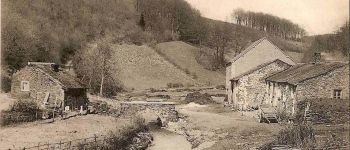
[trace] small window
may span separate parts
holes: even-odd
[[[333,98],[338,99],[342,98],[341,97],[341,90],[334,90],[333,94]]]
[[[21,91],[29,91],[30,89],[29,85],[29,81],[22,81],[21,84]]]

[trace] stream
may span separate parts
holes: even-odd
[[[186,139],[184,136],[171,132],[164,129],[152,129],[151,132],[152,136],[153,134],[154,139],[151,146],[147,148],[149,149],[146,150],[180,150],[178,149],[185,150],[191,150],[191,145]]]

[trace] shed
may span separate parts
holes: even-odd
[[[43,108],[58,108],[68,110],[79,110],[82,105],[85,108],[88,101],[87,94],[87,88],[76,78],[60,68],[56,63],[29,62],[27,66],[15,73],[12,78],[11,93],[13,96],[19,99],[30,99],[35,101]]]

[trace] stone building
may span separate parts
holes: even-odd
[[[296,107],[297,102],[299,101],[317,99],[349,99],[349,68],[348,63],[340,62],[318,62],[320,63],[299,64],[288,69],[284,71],[278,73],[266,78],[266,91],[268,94],[268,100],[264,102],[281,110],[286,110],[289,114],[294,114]]]
[[[267,94],[265,88],[266,84],[264,79],[268,76],[291,67],[292,66],[278,59],[262,64],[241,75],[234,78],[230,80],[231,84],[230,88],[232,93],[232,105],[242,110],[258,108],[267,98],[266,96]]]
[[[35,101],[43,108],[58,108],[68,110],[78,110],[81,106],[85,107],[88,101],[87,96],[87,90],[77,79],[61,69],[59,66],[53,63],[45,63],[29,62],[27,66],[15,73],[12,78],[11,93],[13,96],[19,99],[30,99]]]
[[[228,97],[228,103],[233,106],[242,109],[248,109],[251,107],[255,107],[264,100],[265,90],[265,84],[264,80],[267,76],[282,70],[286,69],[291,66],[296,64],[293,60],[281,50],[266,38],[263,38],[257,41],[256,41],[251,44],[243,51],[238,55],[232,59],[226,68],[226,90]]]

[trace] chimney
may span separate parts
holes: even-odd
[[[321,53],[317,52],[315,52],[313,56],[313,61],[312,62],[313,64],[317,64],[321,62]]]

